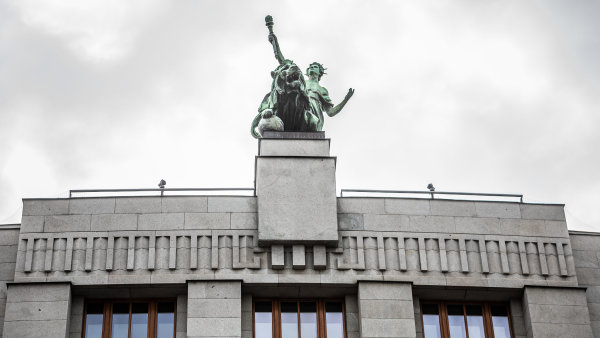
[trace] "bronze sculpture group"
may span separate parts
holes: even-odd
[[[298,66],[291,60],[283,58],[277,39],[273,31],[273,19],[269,15],[265,19],[269,32],[269,40],[273,47],[275,55],[279,65],[271,74],[273,80],[271,90],[264,98],[259,107],[258,112],[251,125],[251,134],[256,138],[260,138],[264,131],[294,131],[305,132],[322,131],[324,120],[324,113],[330,116],[334,116],[339,113],[354,93],[354,89],[350,88],[343,101],[337,105],[333,104],[326,89],[319,84],[320,79],[325,73],[325,69],[320,63],[314,62],[309,66],[306,72],[307,80]]]

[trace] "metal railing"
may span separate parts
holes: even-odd
[[[357,189],[341,189],[341,197],[344,197],[344,193],[359,193],[382,194],[418,194],[429,195],[431,199],[435,199],[435,195],[444,195],[467,196],[497,197],[504,197],[519,198],[519,202],[523,203],[523,194],[509,194],[487,193],[454,192],[430,191],[415,191],[393,190],[379,190]]]
[[[252,191],[252,195],[254,196],[254,188],[139,188],[137,189],[77,189],[69,190],[69,198],[73,198],[73,194],[88,193],[112,193],[135,192],[160,192],[160,196],[164,196],[164,192],[199,192],[203,191],[208,192],[231,191]]]

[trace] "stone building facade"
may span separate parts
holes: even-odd
[[[329,154],[329,140],[321,133],[309,134],[272,134],[259,141],[259,152],[255,162],[255,196],[172,196],[24,199],[21,225],[0,225],[0,334],[4,337],[184,337],[457,337],[600,337],[600,233],[569,232],[562,205],[460,200],[376,197],[336,197],[335,174],[336,159]]]

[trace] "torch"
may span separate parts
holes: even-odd
[[[281,53],[278,43],[277,39],[273,31],[273,26],[274,24],[273,19],[271,15],[267,15],[265,18],[265,23],[268,28],[269,32],[269,36],[268,39],[271,44],[272,44],[275,57],[281,65],[283,63],[285,59]]]
[[[271,15],[267,15],[265,18],[265,22],[270,34],[273,34],[273,26],[274,24],[273,19]]]

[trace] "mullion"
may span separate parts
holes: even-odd
[[[106,314],[104,319],[104,323],[106,330],[103,330],[104,336],[104,338],[109,338],[111,337],[112,329],[112,308],[113,304],[111,303],[106,303],[105,306],[105,312]]]
[[[298,300],[296,303],[297,313],[298,331],[298,338],[301,338],[301,326],[300,309],[300,303]]]
[[[446,338],[450,338],[449,323],[447,307],[447,303],[441,303],[440,306],[440,312],[439,310],[440,316],[440,320],[443,324],[441,326],[443,330],[441,330],[442,337]]]
[[[484,325],[487,329],[486,330],[486,334],[487,338],[494,338],[493,326],[493,322],[491,316],[491,308],[489,304],[485,304],[484,307]]]
[[[467,317],[466,310],[466,304],[462,304],[463,312],[465,327],[465,332],[466,338],[469,338],[468,327]]]
[[[319,323],[318,326],[320,326],[320,328],[318,331],[319,337],[326,338],[326,324],[325,307],[325,303],[323,300],[319,300],[317,304],[317,319]]]
[[[157,324],[157,319],[158,311],[157,313],[158,303],[156,302],[149,302],[148,305],[148,321],[147,338],[156,337],[157,333],[156,334]]]

